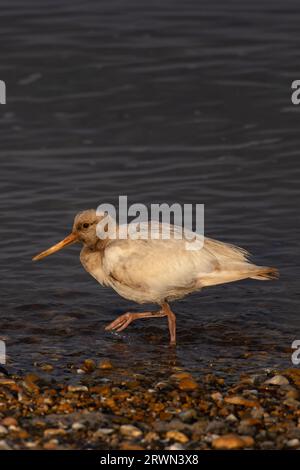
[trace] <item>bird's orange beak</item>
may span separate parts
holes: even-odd
[[[58,243],[54,245],[47,250],[44,251],[33,257],[33,261],[36,261],[44,258],[60,250],[65,247],[74,243],[78,241],[78,235],[73,233],[69,235],[64,239]]]

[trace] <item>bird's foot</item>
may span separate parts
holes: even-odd
[[[127,328],[132,321],[139,318],[163,317],[167,314],[163,311],[151,312],[147,311],[149,312],[144,312],[136,313],[128,312],[120,316],[115,320],[105,327],[105,331],[110,331],[114,330],[115,331],[120,332]]]
[[[136,313],[128,312],[120,316],[115,320],[105,327],[105,331],[113,331],[120,332],[127,328],[133,320],[140,318],[163,317],[167,316],[168,320],[170,336],[170,345],[176,345],[176,318],[174,314],[171,310],[168,304],[165,301],[162,305],[161,310],[152,312],[147,311],[147,312]]]
[[[127,312],[116,319],[105,327],[105,331],[110,331],[114,330],[115,331],[120,332],[129,326],[129,325],[135,318],[135,314],[133,313]]]

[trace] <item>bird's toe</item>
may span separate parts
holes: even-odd
[[[120,316],[115,320],[105,327],[105,330],[108,331],[114,330],[119,331],[121,331],[127,327],[132,320],[131,315],[132,314],[127,313]]]

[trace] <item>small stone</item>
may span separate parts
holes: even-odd
[[[1,421],[1,423],[2,425],[7,427],[12,426],[17,426],[18,424],[17,420],[15,418],[11,417],[7,417],[5,418]]]
[[[169,440],[173,440],[181,443],[182,444],[186,443],[190,440],[189,439],[184,433],[177,431],[173,430],[166,432],[166,438]]]
[[[151,431],[147,433],[144,438],[144,441],[148,443],[152,443],[151,442],[159,440],[159,435],[155,432]]]
[[[191,379],[192,377],[190,373],[186,372],[179,372],[171,375],[170,378],[172,380],[180,381],[181,380],[187,379]]]
[[[11,448],[5,440],[0,440],[0,450],[12,450]]]
[[[43,448],[46,450],[55,450],[57,448],[58,444],[58,440],[56,439],[52,439],[47,442],[43,444]]]
[[[291,398],[296,399],[296,400],[300,398],[300,394],[298,390],[293,387],[289,386],[289,388],[286,392],[286,398]]]
[[[122,450],[144,450],[144,448],[143,447],[138,445],[139,444],[133,444],[130,442],[126,442],[126,441],[121,443],[120,448]]]
[[[238,419],[235,415],[231,413],[232,414],[230,414],[226,417],[226,421],[229,422],[233,423],[238,421]]]
[[[36,447],[37,447],[38,443],[39,442],[31,441],[27,441],[26,443],[25,441],[25,445],[28,449],[32,449]]]
[[[214,401],[219,402],[221,402],[223,399],[223,397],[221,393],[219,392],[213,392],[211,395],[211,397]]]
[[[68,391],[71,392],[86,392],[88,391],[88,387],[83,385],[69,385],[68,387]]]
[[[1,425],[0,426],[0,436],[3,436],[7,434],[8,432],[7,428],[5,426]]]
[[[46,372],[50,372],[54,370],[54,369],[53,365],[49,364],[42,364],[40,367],[40,369]]]
[[[175,443],[173,444],[168,447],[166,447],[166,450],[172,450],[170,451],[175,450],[173,451],[180,450],[178,451],[183,450],[184,450],[184,448],[181,444],[177,443]]]
[[[179,415],[178,415],[181,420],[182,421],[186,423],[190,423],[191,422],[197,418],[197,414],[195,410],[193,409],[189,409],[191,410],[185,410],[179,413]]]
[[[299,401],[294,399],[295,398],[287,398],[287,399],[283,401],[283,404],[290,408],[298,409],[300,407],[300,403]]]
[[[289,382],[287,378],[281,375],[276,375],[271,378],[265,381],[264,384],[269,385],[276,385],[280,386],[289,384]]]
[[[169,387],[169,384],[166,382],[161,381],[161,382],[156,383],[155,388],[155,389],[159,390],[163,390]]]
[[[300,387],[300,369],[298,368],[294,368],[292,369],[287,369],[285,372],[285,373],[294,383],[297,387]]]
[[[287,447],[291,448],[295,448],[299,446],[300,444],[300,443],[299,439],[295,438],[296,439],[292,439],[286,442]]]
[[[75,431],[84,429],[85,427],[85,425],[79,422],[74,422],[72,425],[72,429]]]
[[[188,379],[188,378],[180,381],[178,385],[179,389],[183,391],[193,391],[197,389],[198,388],[198,384],[192,379]]]
[[[255,443],[255,442],[252,436],[241,436],[242,440],[244,441],[245,447],[253,447]]]
[[[12,386],[16,385],[16,382],[14,380],[4,377],[0,377],[0,386],[4,385],[8,386]]]
[[[261,421],[258,419],[252,417],[241,419],[240,426],[245,427],[249,427],[259,425],[261,424]],[[243,434],[248,434],[246,433],[240,433]]]
[[[121,425],[120,428],[120,433],[126,437],[137,438],[142,436],[142,431],[138,428],[136,426],[130,425]]]
[[[107,436],[113,433],[114,431],[114,429],[110,428],[99,428],[98,430],[94,432],[94,437],[99,438],[103,438],[101,437]]]
[[[10,431],[15,432],[19,432],[20,430],[21,429],[17,426],[10,425],[12,426],[9,427]]]
[[[236,405],[248,407],[257,407],[259,406],[257,402],[256,401],[248,400],[241,396],[232,396],[228,397],[225,397],[224,400],[226,403]]]
[[[44,436],[46,437],[50,437],[60,435],[65,435],[66,433],[67,432],[63,429],[59,428],[50,428],[45,430],[44,431]]]
[[[112,365],[111,361],[107,360],[104,360],[100,362],[98,366],[99,369],[108,370],[113,369],[113,365]]]
[[[252,437],[248,436],[240,436],[233,434],[226,434],[228,435],[224,435],[217,438],[212,441],[212,445],[214,449],[224,449],[228,450],[241,449],[247,447],[251,447],[254,445],[254,441]]]
[[[258,394],[258,391],[255,389],[247,389],[243,391],[243,395],[248,396],[254,395],[255,397],[256,398]]]
[[[82,369],[86,371],[87,372],[91,372],[95,370],[96,369],[96,365],[94,361],[91,359],[86,359],[83,364]]]

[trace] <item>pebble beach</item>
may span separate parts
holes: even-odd
[[[271,449],[300,449],[300,370],[295,368],[281,371],[264,371],[260,374],[244,374],[228,386],[226,378],[209,373],[197,380],[188,372],[176,367],[168,376],[155,378],[119,369],[110,360],[103,360],[98,364],[90,358],[80,364],[71,366],[75,379],[71,384],[61,383],[53,377],[53,365],[43,364],[37,367],[37,372],[22,376],[2,374],[0,378],[0,450],[23,449],[39,449],[56,450],[71,449],[124,450],[150,450]]]

